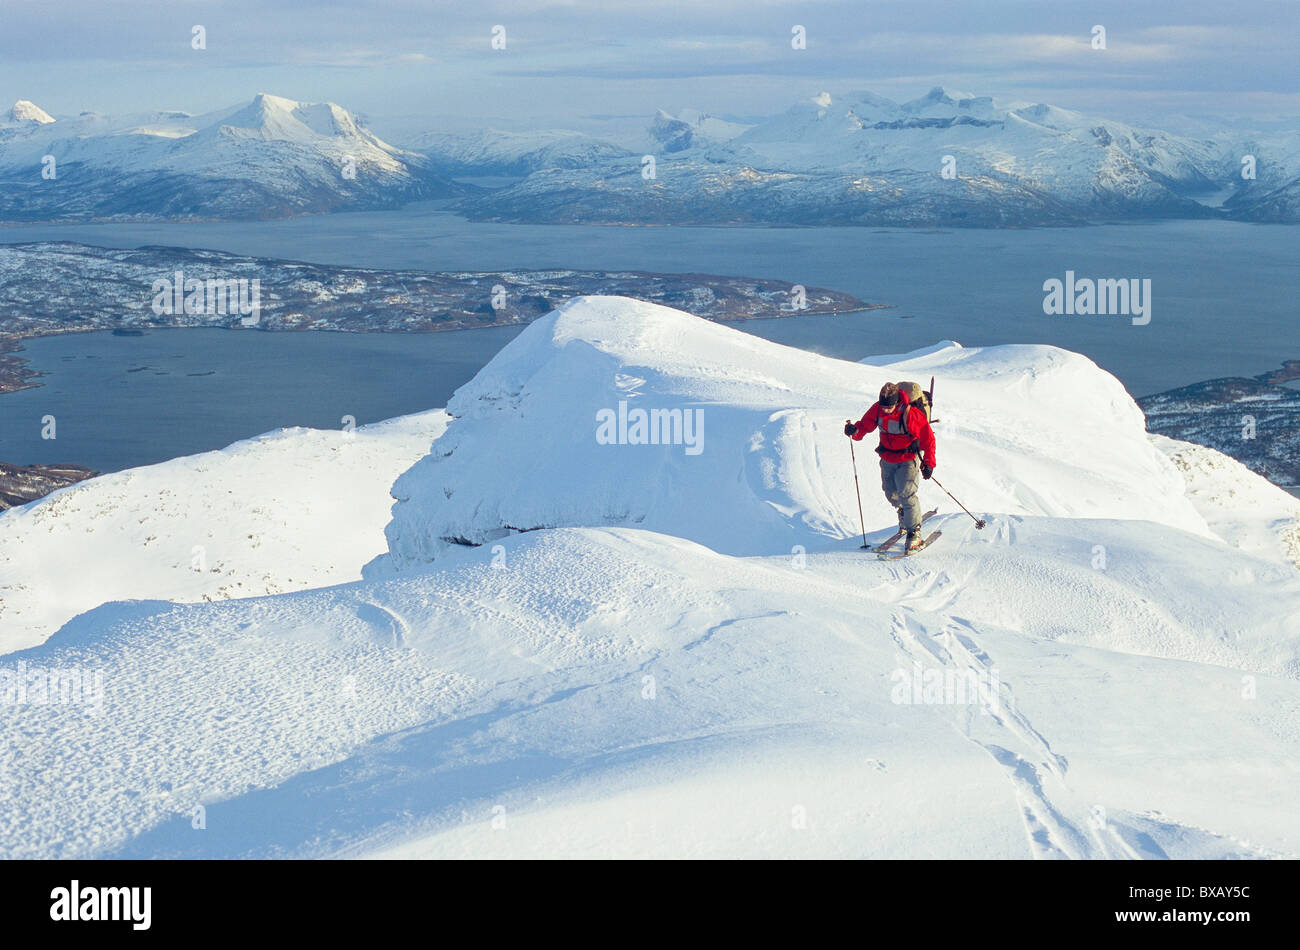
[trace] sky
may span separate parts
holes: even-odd
[[[688,107],[741,120],[779,113],[799,98],[864,89],[904,101],[938,85],[974,94],[1037,101],[1176,130],[1190,116],[1215,126],[1236,115],[1253,125],[1293,124],[1300,111],[1300,1],[1250,0],[1241,3],[1153,0],[818,0],[809,3],[766,0],[488,0],[447,3],[430,0],[325,0],[313,3],[276,0],[0,0],[0,97],[32,100],[55,115],[176,110],[199,113],[230,106],[263,91],[305,101],[331,100],[365,116],[375,128],[570,127]],[[1093,49],[1093,27],[1105,27],[1106,49]],[[806,49],[791,48],[794,27],[806,30]],[[493,49],[493,27],[504,27],[505,49]],[[193,49],[195,26],[205,29],[206,49]]]

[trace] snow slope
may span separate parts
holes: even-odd
[[[1242,463],[1214,449],[1153,434],[1152,443],[1180,469],[1186,483],[1187,496],[1216,534],[1236,548],[1266,557],[1275,556],[1280,549],[1285,557],[1300,567],[1300,500],[1267,480],[1258,477]]]
[[[30,666],[104,670],[103,706],[0,707],[8,742],[0,756],[6,800],[0,815],[0,853],[11,856],[144,855],[653,856],[1248,857],[1300,851],[1295,791],[1299,686],[1293,675],[1255,674],[1259,698],[1243,700],[1243,668],[1124,652],[1094,645],[1097,602],[1082,596],[1057,609],[1058,590],[1030,584],[1023,599],[1056,623],[1051,630],[1009,628],[938,596],[965,583],[1005,583],[1019,572],[1002,557],[1061,561],[1064,552],[1016,519],[997,517],[984,537],[948,521],[949,542],[923,563],[883,566],[842,544],[811,552],[802,568],[792,557],[731,558],[665,535],[630,529],[563,529],[508,538],[503,557],[479,547],[443,566],[394,581],[203,606],[111,605],[77,619],[44,647],[21,655]],[[1173,560],[1111,580],[1104,609],[1114,622],[1151,600],[1184,599],[1184,629],[1208,646],[1219,636],[1208,565],[1189,578],[1159,572]],[[989,691],[978,702],[895,703],[913,670],[922,679],[951,671]],[[1101,537],[1137,564],[1186,538],[1174,530],[1116,523]],[[1089,523],[1072,537],[1080,575],[1097,528]],[[1293,576],[1265,588],[1294,606],[1300,596]],[[1246,624],[1277,611],[1250,597]],[[24,765],[39,748],[50,758],[41,770]],[[205,806],[203,831],[191,827],[196,804]],[[997,574],[971,578],[977,561]]]
[[[112,599],[143,598],[194,601],[263,595],[342,582],[358,577],[360,565],[384,549],[381,528],[392,479],[424,453],[446,426],[446,414],[435,410],[358,428],[351,433],[300,428],[276,431],[220,450],[93,478],[0,515],[0,654],[38,644],[76,615]]]
[[[84,703],[0,702],[0,856],[287,856],[766,856],[1090,858],[1295,857],[1300,853],[1296,784],[1300,737],[1300,573],[1229,497],[1202,490],[1221,475],[1194,472],[1143,432],[1141,415],[1116,381],[1083,358],[1044,346],[964,349],[952,344],[857,365],[792,350],[671,310],[619,298],[579,298],[527,329],[452,400],[448,428],[395,484],[388,554],[345,585],[212,604],[110,603],[74,618],[40,647],[0,658],[0,685],[24,668],[103,677]],[[944,537],[918,558],[883,563],[862,552],[842,418],[865,409],[882,380],[938,374],[939,477],[990,520],[983,532],[927,484]],[[705,411],[702,452],[688,456],[683,445],[596,445],[595,412],[615,402]],[[872,484],[872,452],[857,452],[869,524],[892,522]],[[1287,517],[1255,476],[1236,472],[1245,494]]]

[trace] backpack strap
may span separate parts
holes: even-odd
[[[907,421],[909,417],[909,411],[915,408],[909,403],[904,404],[904,408],[900,415],[900,427],[902,430],[902,434],[912,435],[912,440],[908,446],[901,451],[919,457],[922,453],[922,447],[917,437],[913,435],[907,427]]]

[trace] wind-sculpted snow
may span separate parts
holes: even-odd
[[[847,538],[860,531],[844,420],[861,416],[885,381],[938,375],[939,477],[969,505],[986,511],[1063,517],[1142,518],[1208,536],[1209,528],[1183,495],[1180,474],[1148,441],[1141,412],[1118,381],[1081,356],[1044,345],[965,349],[956,344],[904,361],[874,367],[835,360],[769,342],[671,309],[620,298],[577,298],[528,328],[452,398],[447,409],[455,420],[428,456],[395,482],[393,520],[387,530],[392,555],[373,570],[402,569],[434,559],[457,545],[491,543],[512,532],[563,526],[631,525],[697,541],[725,554],[744,555],[782,551],[828,538]],[[597,421],[604,412],[619,417],[638,409],[682,418],[682,444],[605,444]],[[895,519],[877,488],[877,458],[866,440],[855,448],[867,523],[880,526]],[[685,420],[698,419],[696,432],[686,433]]]
[[[66,506],[36,583],[75,582],[100,570],[96,597],[183,597],[102,573],[112,557],[138,572],[201,525],[228,542],[272,514],[278,570],[317,585],[352,576],[384,519],[373,485],[420,437],[425,455],[395,482],[389,554],[351,584],[213,603],[111,602],[72,618],[42,644],[0,660],[0,857],[666,857],[1255,858],[1300,856],[1295,763],[1300,760],[1300,577],[1284,545],[1298,512],[1280,492],[1217,452],[1145,435],[1141,414],[1118,382],[1084,358],[1045,346],[964,349],[953,342],[854,364],[787,348],[669,309],[619,298],[579,298],[527,329],[454,398],[446,418],[394,420],[353,443],[376,469],[364,486],[324,469],[358,462],[326,433],[284,435],[71,488],[0,519]],[[927,484],[942,539],[915,558],[883,562],[862,551],[843,418],[862,411],[885,379],[936,377],[940,478],[989,523],[983,530]],[[618,405],[705,411],[700,446],[600,444],[596,414]],[[893,519],[874,487],[869,441],[857,451],[869,540],[881,541]],[[318,519],[329,497],[358,511],[331,536]],[[266,569],[254,545],[227,554],[232,570]],[[351,566],[317,570],[332,541]],[[253,493],[258,478],[276,479],[272,503]]]

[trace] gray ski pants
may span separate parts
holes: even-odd
[[[882,480],[882,488],[890,504],[899,511],[899,525],[906,530],[915,530],[919,528],[922,514],[918,496],[920,476],[919,462],[916,458],[902,463],[892,463],[881,459],[880,464]]]

